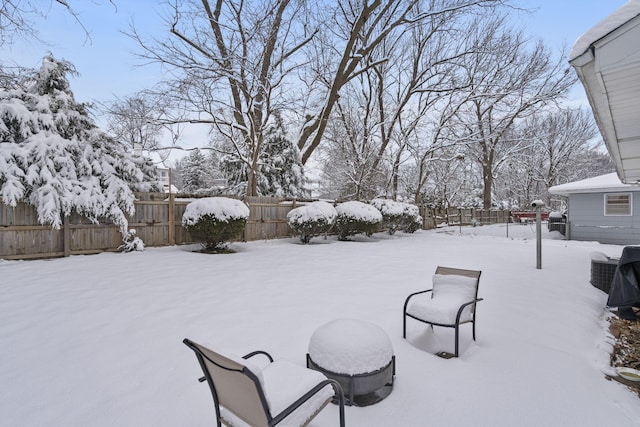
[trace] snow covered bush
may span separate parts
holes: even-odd
[[[338,204],[336,208],[337,216],[335,226],[338,232],[338,240],[348,240],[349,236],[361,233],[370,236],[374,233],[382,221],[382,215],[380,211],[373,206],[369,204],[357,201],[349,201]]]
[[[422,218],[419,214],[418,207],[409,203],[399,202],[392,200],[378,198],[371,200],[370,204],[379,210],[382,215],[382,225],[387,229],[389,234],[393,235],[398,229],[409,233],[413,233],[422,226]]]
[[[401,230],[406,233],[413,233],[418,230],[422,228],[423,224],[423,219],[419,212],[419,208],[415,205],[407,203],[403,203],[404,212],[403,216],[403,220],[400,227]]]
[[[123,252],[144,251],[144,244],[141,238],[137,236],[137,233],[135,229],[130,229],[123,238],[123,243],[118,249],[122,250]]]
[[[219,252],[224,251],[228,241],[239,236],[244,229],[250,211],[246,204],[239,200],[223,197],[210,197],[196,200],[188,204],[182,219],[182,224],[190,234],[193,239],[203,244],[206,252]]]
[[[90,117],[85,105],[75,101],[66,76],[75,72],[71,64],[46,56],[38,72],[31,79],[12,89],[0,88],[0,200],[5,204],[15,207],[19,201],[35,206],[40,224],[51,224],[55,229],[60,227],[64,217],[75,211],[95,222],[100,218],[106,218],[118,225],[123,236],[127,233],[128,224],[126,216],[134,213],[134,190],[146,191],[158,188],[155,170],[148,160],[129,154],[123,144],[109,137],[97,127]]]
[[[337,216],[337,211],[330,203],[322,201],[318,201],[292,209],[287,215],[287,222],[294,232],[300,235],[300,239],[304,245],[309,243],[312,237],[328,232],[333,225]]]

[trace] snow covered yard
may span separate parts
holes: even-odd
[[[189,252],[196,247],[148,248],[144,253],[114,253],[41,261],[0,261],[0,363],[2,424],[9,426],[214,426],[214,409],[207,385],[196,382],[201,372],[193,353],[180,342],[186,337],[221,350],[241,354],[260,348],[304,366],[309,339],[317,327],[337,318],[357,318],[381,326],[391,338],[396,358],[396,378],[393,393],[380,404],[362,408],[346,407],[347,426],[412,426],[435,425],[460,426],[637,426],[640,415],[639,398],[622,385],[606,379],[611,339],[606,330],[605,294],[589,284],[590,252],[595,250],[619,257],[622,246],[556,240],[544,233],[542,270],[535,270],[535,227],[510,224],[508,239],[504,225],[460,229],[456,227],[391,236],[380,234],[350,242],[316,238],[307,246],[294,239],[233,244],[236,254],[210,255]],[[408,341],[402,340],[402,305],[408,293],[428,287],[437,265],[482,270],[476,342],[471,341],[471,326],[461,327],[461,358],[445,360],[433,355],[436,351],[453,349],[453,331],[436,327],[434,336],[425,325],[408,320]],[[337,408],[331,405],[310,424],[317,427],[337,425]]]

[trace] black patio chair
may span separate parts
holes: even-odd
[[[433,326],[438,326],[455,329],[455,349],[454,356],[459,357],[459,328],[461,324],[472,323],[473,340],[476,339],[475,329],[476,317],[476,304],[483,299],[477,297],[481,271],[454,268],[438,266],[433,277],[433,288],[411,294],[405,299],[403,315],[403,337],[406,338],[408,317]]]

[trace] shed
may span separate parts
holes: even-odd
[[[640,221],[636,220],[636,213],[640,213],[640,186],[622,183],[615,172],[612,173],[561,185],[554,186],[548,189],[550,194],[563,196],[568,198],[568,203],[566,233],[567,238],[574,240],[589,241],[597,241],[601,243],[625,245],[635,245],[640,244]]]
[[[640,183],[640,42],[640,0],[631,0],[579,38],[573,46],[569,59],[585,89],[597,123],[607,148],[614,162],[618,176],[623,183]]]

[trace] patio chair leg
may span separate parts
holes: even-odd
[[[455,357],[458,357],[459,349],[459,325],[456,324],[455,329],[455,351],[454,353]]]
[[[406,338],[406,312],[403,316],[403,338],[407,339]]]
[[[344,410],[345,401],[344,394],[342,389],[339,385],[336,387],[334,387],[335,391],[338,396],[339,414],[340,423],[340,427],[345,427],[345,408]]]

